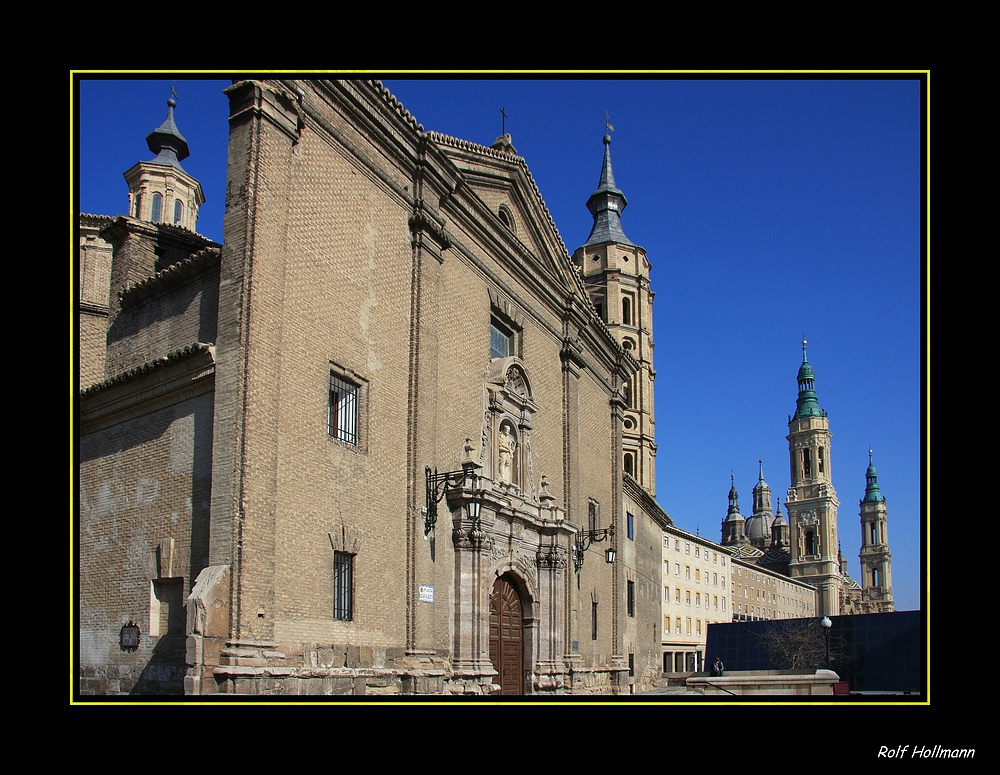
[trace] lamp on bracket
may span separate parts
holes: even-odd
[[[435,526],[437,519],[437,504],[442,500],[449,489],[464,487],[467,480],[471,479],[471,487],[473,494],[467,505],[469,516],[474,523],[478,523],[481,509],[481,497],[476,487],[478,478],[474,466],[468,465],[461,470],[438,473],[436,467],[432,473],[430,466],[425,466],[426,486],[426,505],[424,511],[424,536],[428,535]]]
[[[574,564],[578,573],[584,564],[584,556],[587,549],[592,543],[599,543],[614,537],[614,524],[607,528],[585,531],[578,534],[574,547]],[[616,557],[616,551],[612,543],[604,550],[607,564],[613,564]]]

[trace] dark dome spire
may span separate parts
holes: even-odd
[[[162,124],[151,132],[146,138],[148,147],[157,156],[149,163],[165,166],[169,166],[181,169],[180,161],[190,156],[187,140],[180,134],[174,119],[174,108],[177,103],[175,98],[176,92],[172,89],[172,96],[167,100],[168,110],[167,115]]]
[[[735,487],[733,474],[731,474],[731,487],[728,498],[729,502],[728,511],[729,518],[736,517],[742,519],[742,516],[739,511],[738,498],[738,494]]]
[[[634,245],[623,232],[620,221],[620,215],[627,205],[627,198],[616,186],[612,169],[610,153],[611,134],[605,134],[603,141],[605,145],[603,164],[598,188],[592,193],[587,202],[587,206],[594,218],[594,225],[585,246],[609,242],[616,242],[629,245]]]

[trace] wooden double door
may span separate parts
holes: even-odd
[[[490,599],[490,637],[489,650],[491,663],[498,673],[497,683],[501,686],[500,695],[519,695],[524,693],[523,683],[524,669],[524,609],[521,597],[509,574],[505,574],[495,581]]]

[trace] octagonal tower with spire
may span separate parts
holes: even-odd
[[[626,196],[616,185],[612,168],[610,151],[611,137],[610,132],[604,136],[604,154],[599,185],[586,202],[595,221],[588,240],[573,253],[573,260],[583,279],[599,317],[623,347],[625,360],[633,359],[634,377],[626,386],[623,432],[622,470],[634,477],[650,494],[655,495],[655,457],[656,453],[653,385],[655,377],[653,361],[652,308],[654,294],[650,289],[650,264],[643,248],[631,242],[622,230],[620,217],[627,204]]]
[[[124,173],[129,190],[129,216],[137,219],[171,224],[195,231],[199,209],[205,200],[200,182],[185,171],[179,162],[189,156],[188,143],[178,129],[174,117],[174,109],[177,104],[176,92],[167,101],[168,111],[165,120],[145,138],[150,151],[156,155],[153,160],[137,163]]]

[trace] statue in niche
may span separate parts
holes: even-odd
[[[498,444],[498,476],[504,483],[511,484],[513,477],[513,468],[514,454],[516,447],[516,440],[511,431],[511,427],[509,423],[505,423],[501,426]]]

